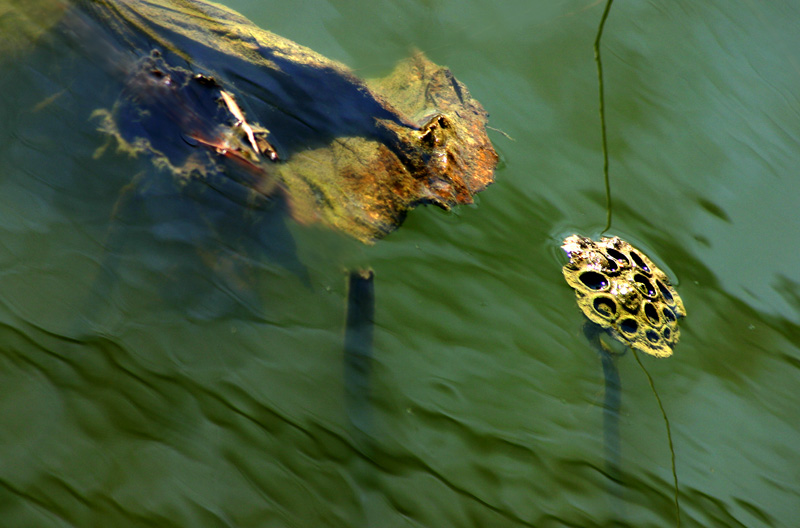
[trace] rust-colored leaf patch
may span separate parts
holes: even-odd
[[[94,2],[83,7],[91,18],[101,21],[115,40],[141,56],[128,66],[123,91],[114,108],[100,112],[104,130],[117,138],[119,145],[132,154],[149,154],[159,166],[173,172],[180,181],[224,173],[257,194],[285,193],[291,215],[300,223],[323,223],[369,244],[400,227],[408,211],[421,204],[432,204],[445,209],[472,202],[474,195],[491,184],[498,157],[486,133],[487,113],[447,68],[436,65],[419,52],[399,64],[387,78],[366,82],[356,77],[349,69],[308,49],[259,28],[226,7],[202,1],[141,0],[133,2],[110,0]]]

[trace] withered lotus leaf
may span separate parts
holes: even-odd
[[[433,204],[445,209],[472,202],[473,196],[491,184],[498,157],[486,133],[487,113],[448,69],[434,64],[419,51],[400,63],[385,79],[362,81],[345,66],[255,25],[239,14],[223,6],[199,0],[79,0],[72,15],[84,27],[88,21],[105,31],[106,41],[101,47],[123,50],[118,64],[125,88],[113,108],[97,112],[102,129],[117,139],[118,145],[132,154],[147,153],[160,166],[182,181],[224,176],[243,185],[243,200],[285,192],[292,216],[301,223],[321,222],[368,243],[387,235],[401,224],[409,210],[420,204]]]

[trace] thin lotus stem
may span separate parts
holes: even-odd
[[[601,18],[594,43],[594,55],[597,69],[598,81],[599,103],[599,111],[601,127],[602,148],[603,156],[603,169],[606,197],[606,223],[603,233],[607,232],[611,228],[612,216],[612,208],[609,169],[609,160],[607,138],[605,114],[603,72],[600,48],[601,40],[605,23],[608,17],[613,0],[607,0],[604,11]]]
[[[655,397],[663,417],[666,428],[671,456],[671,466],[674,484],[674,502],[676,511],[677,527],[680,528],[681,524],[678,479],[676,469],[676,461],[670,426],[668,418],[659,396],[657,392],[652,378],[641,361],[635,349],[632,349],[635,357],[640,366],[644,372],[647,378],[652,391]]]

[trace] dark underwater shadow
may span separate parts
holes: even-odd
[[[100,130],[102,124],[95,112],[113,107],[125,89],[124,77],[109,62],[128,61],[125,50],[102,38],[92,41],[96,48],[89,50],[88,42],[76,42],[76,32],[66,31],[62,25],[36,36],[14,53],[0,58],[0,88],[7,97],[1,111],[5,122],[2,172],[3,181],[22,186],[48,204],[48,219],[37,219],[45,230],[48,222],[70,223],[95,241],[97,251],[87,257],[98,263],[96,276],[85,280],[91,285],[75,310],[76,326],[98,326],[113,310],[129,311],[136,303],[148,310],[178,311],[199,320],[229,317],[264,320],[264,287],[255,287],[267,277],[285,284],[286,276],[294,276],[303,288],[310,287],[308,271],[297,255],[297,246],[288,225],[287,201],[281,191],[253,198],[246,180],[229,171],[212,171],[203,178],[176,179],[166,168],[155,166],[147,156],[133,157],[119,150],[110,135]],[[91,27],[79,27],[79,31],[90,31]]]
[[[88,312],[100,312],[124,289],[135,297],[149,297],[143,304],[182,313],[191,319],[204,320],[231,317],[261,321],[265,320],[265,303],[269,302],[262,294],[265,275],[285,283],[284,271],[298,278],[304,287],[310,287],[307,269],[297,256],[295,240],[286,225],[286,202],[280,195],[246,207],[232,200],[218,189],[196,182],[183,189],[177,189],[170,177],[150,175],[137,177],[123,192],[111,213],[100,268],[87,297]]]

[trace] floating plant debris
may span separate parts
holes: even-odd
[[[679,338],[678,320],[687,315],[682,301],[666,275],[646,255],[618,237],[604,237],[598,242],[579,235],[573,235],[565,239],[562,246],[570,260],[563,268],[564,277],[576,293],[578,305],[589,320],[605,329],[614,337],[625,344],[657,357],[670,357]]]
[[[173,172],[180,183],[219,176],[239,181],[248,203],[279,192],[285,195],[291,216],[301,224],[322,223],[369,244],[400,227],[408,211],[421,204],[432,204],[445,209],[473,202],[473,196],[491,184],[498,157],[486,133],[487,113],[447,68],[435,64],[419,51],[400,63],[386,78],[364,81],[343,65],[259,27],[227,7],[199,0],[99,0],[80,3],[65,24],[74,33],[83,30],[83,40],[105,42],[97,53],[115,53],[113,65],[125,85],[114,107],[97,112],[102,127],[128,154],[148,154],[159,167]]]

